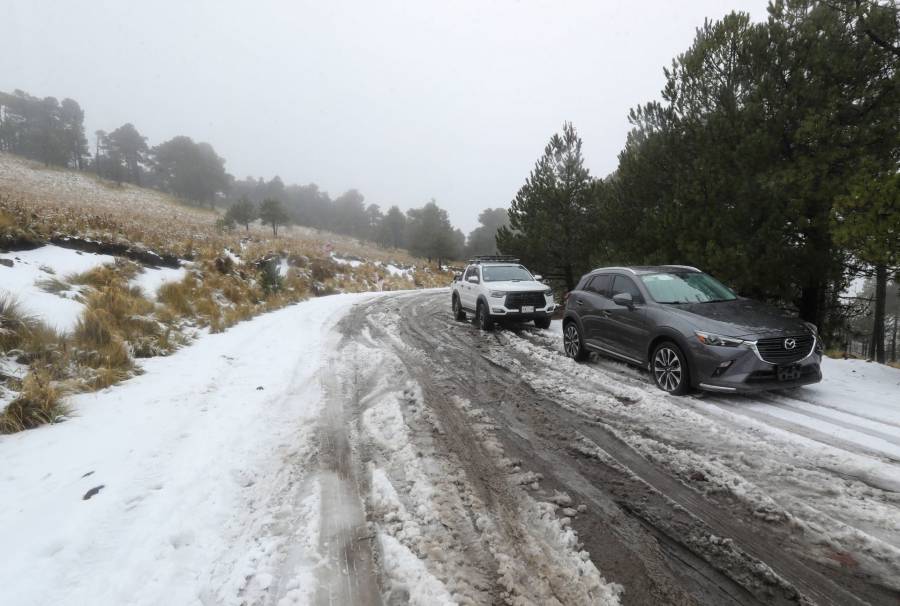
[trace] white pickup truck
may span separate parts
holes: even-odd
[[[468,313],[474,313],[476,324],[483,330],[491,330],[497,320],[533,321],[537,328],[549,328],[552,313],[556,307],[551,287],[540,282],[541,276],[532,274],[516,259],[505,257],[474,257],[464,271],[455,278],[451,288],[453,314],[456,320],[465,321]]]

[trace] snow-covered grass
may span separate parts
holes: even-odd
[[[71,332],[84,308],[83,302],[79,301],[80,289],[67,283],[67,278],[72,275],[86,272],[115,260],[109,255],[86,253],[50,245],[31,250],[0,253],[0,258],[12,263],[11,267],[0,263],[0,297],[14,297],[25,312],[60,332]]]
[[[140,289],[144,296],[151,299],[155,299],[157,291],[165,284],[175,282],[180,282],[186,277],[187,273],[184,267],[175,268],[159,267],[144,267],[140,273],[130,280],[129,285]]]
[[[0,567],[0,603],[25,606],[48,604],[245,604],[263,596],[282,565],[295,585],[283,588],[301,603],[310,602],[310,573],[318,559],[316,482],[306,474],[314,445],[312,421],[322,409],[322,392],[315,378],[323,350],[329,343],[328,329],[351,304],[371,295],[344,295],[313,300],[268,314],[221,334],[208,335],[171,356],[143,361],[144,374],[116,387],[71,398],[72,417],[64,423],[0,438],[0,493],[6,496],[0,509],[4,566]]]

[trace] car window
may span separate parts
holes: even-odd
[[[631,295],[634,302],[642,302],[643,298],[641,294],[633,280],[625,276],[617,275],[614,279],[610,297],[611,298],[620,293],[627,293]]]
[[[470,266],[467,270],[465,274],[464,279],[466,282],[472,276],[477,276],[477,266]]]
[[[593,277],[586,286],[586,290],[608,297],[609,293],[610,282],[611,276],[607,274],[601,274]]]
[[[482,268],[483,277],[485,282],[506,281],[530,281],[534,278],[523,266],[505,265],[489,265]]]
[[[702,303],[733,300],[737,297],[731,290],[707,274],[697,272],[675,273],[666,272],[641,276],[643,282],[653,300],[659,303]]]

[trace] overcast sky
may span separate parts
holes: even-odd
[[[658,97],[663,84],[662,68],[691,44],[695,29],[706,17],[718,18],[732,10],[748,11],[754,20],[765,19],[766,0],[520,1],[252,1],[0,0],[0,90],[22,89],[36,96],[72,97],[85,108],[88,133],[131,122],[155,144],[179,134],[212,143],[235,177],[280,175],[286,183],[314,182],[334,196],[349,188],[358,188],[369,202],[406,209],[435,198],[466,233],[476,226],[480,209],[508,205],[551,136],[569,119],[583,136],[587,165],[596,177],[612,171],[628,130],[628,108]]]

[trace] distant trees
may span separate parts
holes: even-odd
[[[224,168],[224,159],[218,156],[210,144],[194,142],[189,136],[178,136],[155,147],[151,151],[154,169],[161,189],[187,200],[214,207],[217,195],[226,191],[230,181]]]
[[[393,248],[406,248],[406,236],[407,222],[406,215],[396,206],[391,206],[388,211],[381,220],[378,229],[378,235],[376,241],[383,246]]]
[[[559,279],[568,289],[572,290],[586,268],[594,244],[592,231],[595,223],[592,201],[592,181],[581,152],[582,142],[572,123],[564,123],[561,134],[553,135],[530,175],[512,202],[509,212],[509,226],[499,226],[496,243],[502,252],[516,255],[526,263],[541,268],[545,275]]]
[[[249,224],[254,221],[259,217],[259,210],[255,204],[245,195],[231,205],[226,213],[225,218],[226,223],[232,223],[244,226],[246,231],[249,231]]]
[[[104,146],[109,168],[114,174],[117,181],[124,180],[137,185],[141,185],[141,177],[143,168],[147,163],[147,155],[149,151],[146,137],[142,136],[132,123],[127,123],[104,136]]]
[[[408,210],[407,215],[407,247],[412,253],[430,260],[437,260],[439,266],[443,260],[457,258],[462,255],[465,238],[461,231],[452,227],[446,210],[440,208],[435,201],[432,200],[421,208]]]
[[[55,97],[36,98],[20,90],[16,90],[11,94],[0,92],[0,150],[14,153],[52,165],[81,169],[85,158],[88,154],[88,147],[84,129],[84,113],[77,102],[67,98],[60,103]]]
[[[506,208],[489,208],[481,212],[478,218],[480,225],[469,234],[465,249],[465,256],[470,258],[479,255],[496,255],[499,251],[497,245],[497,234],[500,228],[509,226],[509,216]]]
[[[278,232],[278,227],[287,225],[289,218],[289,214],[283,205],[279,200],[272,198],[266,198],[260,205],[258,215],[264,225],[271,225],[273,232],[273,236],[277,238]]]

